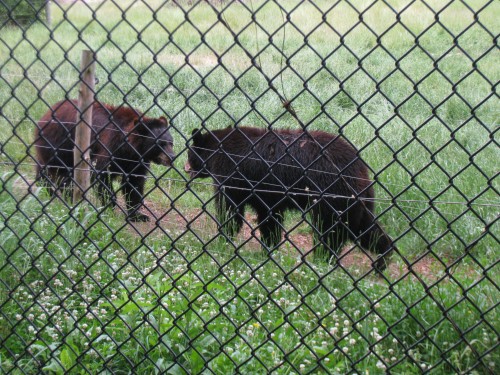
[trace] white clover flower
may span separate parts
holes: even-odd
[[[380,369],[385,369],[386,367],[384,363],[382,361],[378,360],[376,364],[376,367]]]

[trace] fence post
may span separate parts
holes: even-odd
[[[87,50],[82,51],[81,70],[81,81],[79,93],[78,104],[77,125],[75,131],[74,162],[74,176],[73,203],[76,204],[85,196],[90,186],[90,149],[92,118],[92,108],[94,100],[95,70],[94,52]]]
[[[45,6],[46,18],[46,22],[48,27],[51,28],[52,24],[52,19],[51,4],[51,0],[46,0]]]

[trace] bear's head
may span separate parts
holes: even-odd
[[[171,166],[176,156],[173,150],[173,139],[168,130],[168,120],[163,116],[157,119],[155,118],[149,118],[135,119],[135,131],[141,134],[144,140],[144,146],[142,150],[142,157],[147,162],[152,162],[156,164],[167,166]]]
[[[204,178],[212,176],[207,169],[207,162],[214,153],[218,140],[209,132],[204,134],[198,129],[194,129],[192,132],[192,145],[188,147],[188,158],[184,169],[186,173],[188,173],[191,179],[198,178]]]

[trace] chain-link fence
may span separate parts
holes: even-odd
[[[37,2],[0,0],[0,218],[0,369],[7,374],[56,373],[158,373],[179,374],[330,373],[441,373],[494,374],[500,366],[498,172],[499,2],[484,0],[453,1],[421,0],[279,1],[274,0],[168,1],[68,1]],[[89,64],[81,62],[82,50],[92,50],[96,73],[91,84],[80,85]],[[90,146],[77,146],[84,160],[75,159],[76,126],[91,128]],[[85,87],[92,88],[94,104],[86,108],[80,94]],[[81,169],[90,169],[90,188],[75,177]],[[84,189],[83,200],[74,202],[72,193]]]

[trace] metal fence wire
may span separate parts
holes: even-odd
[[[244,0],[52,1],[0,0],[0,370],[4,374],[71,373],[261,374],[498,373],[500,365],[499,193],[498,101],[500,2],[491,0],[365,0],[311,1]],[[93,105],[85,108],[79,94],[86,65],[81,63],[82,50],[91,50],[96,70]],[[86,159],[74,161],[75,126],[91,127],[91,141]],[[76,170],[90,169],[90,188],[75,179]],[[83,199],[72,201],[73,190],[85,189]]]

